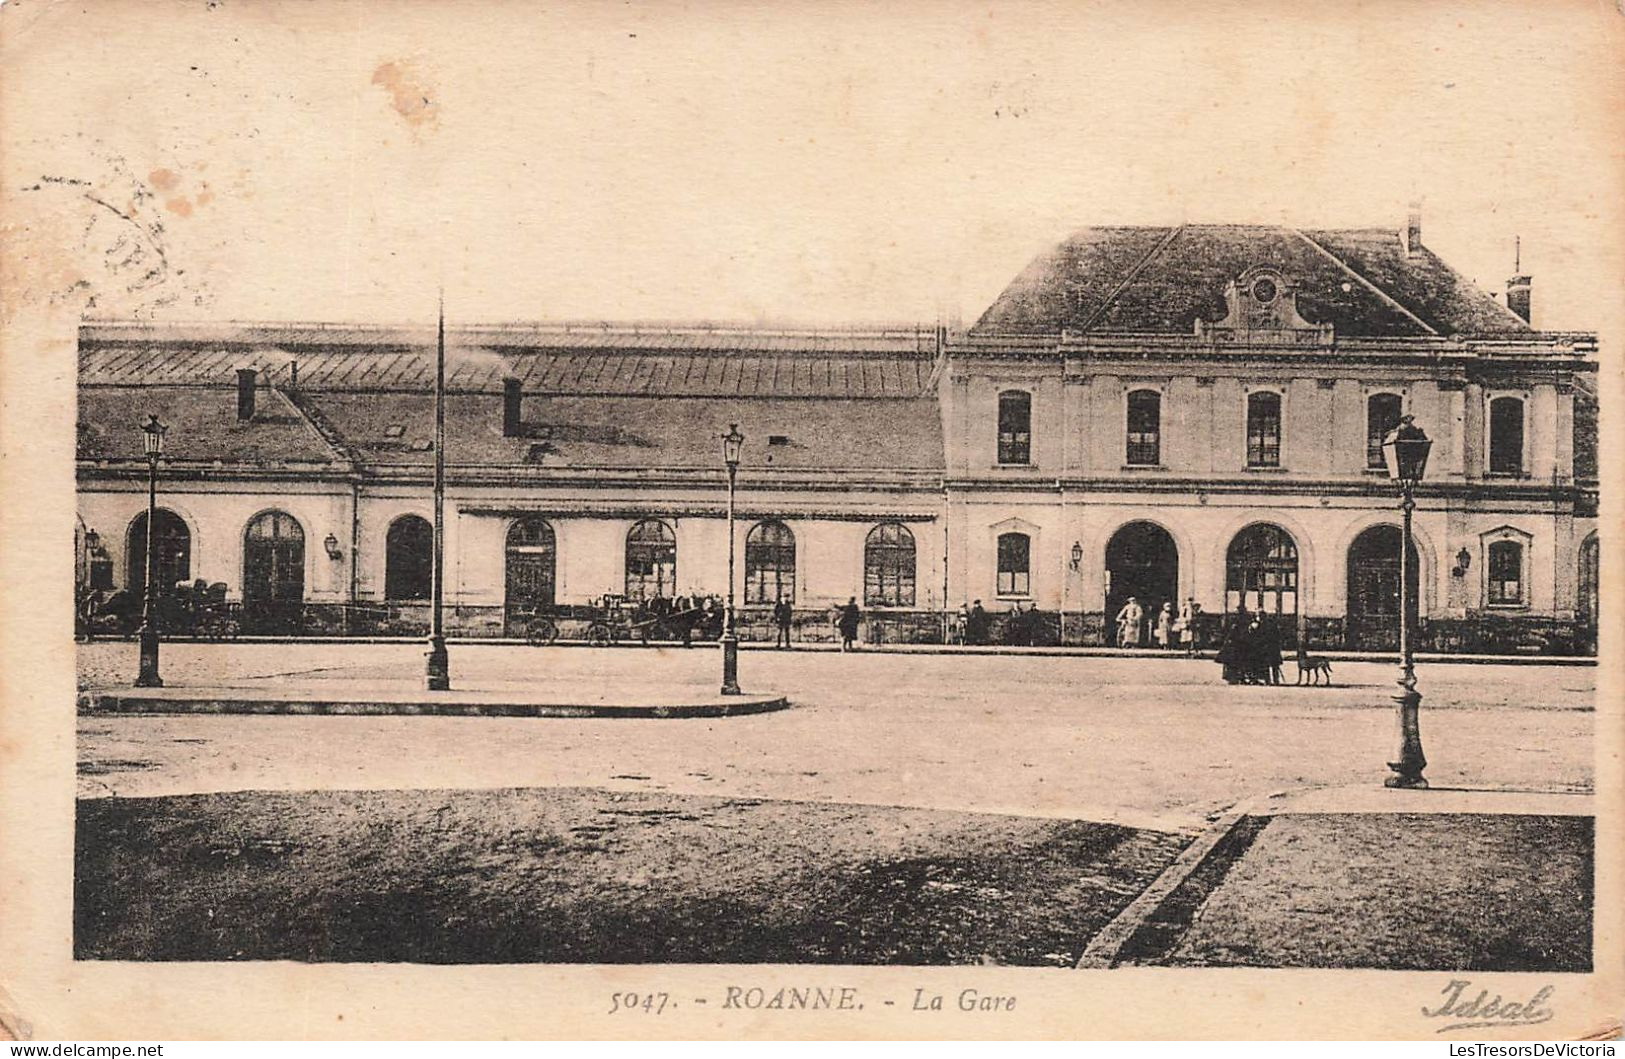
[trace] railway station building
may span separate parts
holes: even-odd
[[[791,601],[801,638],[828,638],[830,608],[856,597],[873,641],[939,641],[950,613],[979,600],[1001,626],[1019,608],[1046,641],[1098,645],[1129,595],[1150,609],[1193,598],[1213,623],[1239,608],[1278,615],[1289,635],[1315,647],[1390,647],[1396,637],[1400,545],[1397,491],[1382,468],[1380,438],[1407,414],[1435,441],[1416,507],[1414,563],[1423,649],[1537,653],[1594,652],[1598,609],[1596,336],[1531,328],[1532,279],[1514,275],[1500,298],[1477,289],[1425,246],[1414,214],[1403,227],[1339,230],[1230,225],[1084,228],[1033,260],[968,330],[910,327],[809,330],[674,324],[525,324],[453,327],[448,331],[446,602],[450,632],[505,636],[533,612],[569,614],[599,598],[727,593],[726,475],[719,438],[734,423],[745,436],[735,528],[743,635],[767,638],[771,605]],[[426,624],[430,580],[435,328],[86,320],[79,334],[77,547],[82,590],[141,590],[146,548],[146,472],[139,425],[153,413],[168,427],[154,536],[159,582],[222,585],[246,632],[417,634]]]

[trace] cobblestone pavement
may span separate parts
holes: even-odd
[[[742,684],[788,694],[796,706],[783,713],[716,720],[594,720],[299,716],[82,717],[79,724],[80,796],[131,796],[240,790],[582,787],[947,809],[1084,819],[1191,833],[1238,801],[1282,789],[1381,782],[1396,745],[1389,664],[1337,663],[1334,688],[1226,687],[1213,663],[1201,660],[750,652],[741,654]],[[1589,789],[1592,779],[1594,668],[1436,664],[1421,667],[1422,729],[1433,785],[1547,790]],[[164,675],[171,684],[416,680],[423,663],[419,644],[174,645],[164,647]],[[453,675],[461,687],[490,682],[714,686],[720,669],[718,651],[453,645]],[[80,649],[81,684],[124,682],[135,670],[134,644],[98,642]]]

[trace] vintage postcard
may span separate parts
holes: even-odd
[[[0,1029],[15,1039],[372,1038],[1611,1038],[1622,993],[1619,423],[1625,279],[1625,14],[1607,3],[780,3],[611,4],[12,0],[0,6],[0,349],[4,651],[0,675]]]

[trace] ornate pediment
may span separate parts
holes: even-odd
[[[1227,283],[1224,291],[1227,313],[1222,320],[1211,322],[1198,318],[1195,322],[1196,337],[1223,344],[1330,346],[1334,337],[1331,323],[1317,324],[1300,316],[1296,303],[1298,283],[1272,266],[1254,266]]]

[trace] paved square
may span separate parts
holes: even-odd
[[[716,720],[589,720],[402,717],[81,717],[81,797],[243,790],[544,787],[557,786],[886,805],[1068,818],[1193,833],[1217,812],[1249,798],[1298,787],[1380,784],[1396,745],[1390,664],[1338,663],[1334,688],[1234,687],[1223,684],[1213,662],[1182,659],[748,651],[740,659],[746,689],[783,691],[795,705],[781,713]],[[1441,664],[1421,667],[1422,728],[1433,785],[1552,790],[1590,789],[1595,669],[1584,667]],[[453,673],[460,686],[519,681],[713,688],[719,673],[718,651],[453,645]],[[330,680],[412,683],[422,671],[419,645],[176,645],[164,648],[168,682],[304,685]],[[124,682],[136,669],[133,644],[97,643],[81,647],[81,679],[88,684]]]

